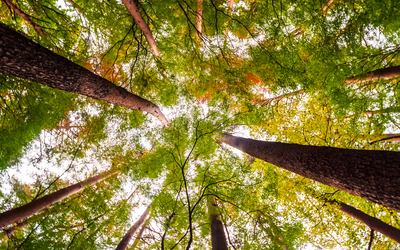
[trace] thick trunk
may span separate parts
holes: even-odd
[[[400,212],[400,152],[346,149],[323,147],[301,145],[275,142],[261,141],[243,138],[225,134],[221,141],[250,155],[305,177],[347,192],[395,210]]]
[[[201,39],[202,25],[202,17],[203,5],[203,0],[197,0],[196,7],[196,27],[197,33],[196,31],[197,38],[197,42],[199,43]]]
[[[217,203],[214,198],[213,200],[209,201],[209,210],[211,229],[211,234],[212,250],[228,250],[226,237],[224,231],[223,225],[221,221],[220,215],[217,207]]]
[[[115,250],[125,250],[134,234],[144,222],[149,212],[150,208],[150,206],[148,206],[144,213],[141,216],[135,223],[135,224],[131,226],[131,227],[124,236],[123,238],[118,245]]]
[[[38,32],[41,37],[45,37],[45,34],[41,27],[31,20],[28,15],[23,12],[23,11],[18,8],[12,3],[8,0],[1,0],[5,2],[5,4],[9,6],[14,12],[20,16],[29,24]]]
[[[135,249],[139,243],[140,240],[142,236],[144,231],[146,228],[146,222],[144,222],[135,240],[130,249]]]
[[[341,202],[339,202],[335,200],[324,200],[327,202],[331,204],[338,204],[340,207],[340,211],[362,222],[372,229],[390,238],[399,243],[400,243],[400,230],[387,224],[386,223],[363,212],[353,207]]]
[[[393,66],[395,67],[391,67],[380,69],[373,71],[369,72],[365,75],[360,75],[351,77],[346,79],[346,83],[361,82],[370,81],[379,79],[384,78],[400,77],[400,66]]]
[[[157,46],[151,31],[149,27],[144,20],[137,6],[133,0],[122,0],[123,3],[131,14],[137,24],[143,33],[151,48],[153,52],[153,53],[156,57],[160,54]]]
[[[146,111],[154,116],[158,119],[166,126],[169,124],[164,115],[157,106],[149,101],[135,95],[80,66],[57,54],[29,40],[17,32],[10,29],[4,25],[0,23],[0,72],[40,83],[55,88],[71,92],[80,94],[121,106],[134,110]]]
[[[116,171],[108,171],[101,174],[88,179],[55,192],[33,201],[27,204],[20,207],[9,210],[0,214],[0,229],[10,224],[16,223],[28,217],[33,215],[57,202],[78,192],[84,189],[89,186],[91,186],[100,181],[116,173]]]

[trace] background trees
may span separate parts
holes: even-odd
[[[399,229],[397,212],[314,182],[237,152],[215,141],[222,131],[258,139],[306,145],[359,149],[398,151],[399,143],[383,139],[387,134],[399,134],[399,93],[397,76],[369,81],[345,81],[354,76],[367,79],[371,71],[399,66],[399,3],[395,1],[301,1],[203,1],[200,21],[197,1],[139,1],[135,3],[152,34],[161,55],[156,56],[126,6],[117,1],[53,1],[9,0],[1,2],[0,17],[2,23],[22,33],[29,39],[90,71],[118,87],[158,105],[170,123],[167,129],[146,114],[82,96],[53,89],[7,75],[0,75],[0,122],[1,212],[17,207],[113,167],[121,168],[121,174],[82,191],[29,218],[29,224],[3,240],[3,248],[78,249],[114,249],[125,233],[144,211],[145,205],[152,204],[151,214],[138,246],[147,249],[180,249],[211,248],[211,233],[207,201],[212,197],[217,205],[229,249],[258,249],[262,247],[274,249],[295,249],[311,247],[356,249],[368,246],[372,235],[373,249],[391,249],[397,244],[340,212],[336,207],[315,197],[328,197],[350,205]]]

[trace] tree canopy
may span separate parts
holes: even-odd
[[[0,236],[0,249],[115,249],[131,227],[136,229],[127,249],[217,249],[214,236],[217,231],[229,249],[397,249],[398,243],[341,211],[341,206],[350,206],[391,226],[400,230],[399,210],[371,202],[378,200],[400,200],[394,189],[374,198],[374,185],[369,201],[307,178],[238,151],[224,143],[223,135],[228,134],[265,141],[356,150],[392,151],[399,155],[400,127],[400,35],[400,2],[392,0],[349,1],[237,0],[156,1],[74,0],[0,0],[0,28],[8,31],[0,34],[0,213],[25,205],[110,170],[118,172],[18,222],[4,227]],[[352,172],[351,178],[358,178],[355,184],[384,179],[393,186],[400,185],[399,173],[383,164],[391,159],[378,159],[374,165],[379,175],[362,179],[363,173]],[[127,96],[138,98],[157,110],[129,105]],[[115,90],[112,97],[94,89],[106,85]],[[56,83],[79,87],[82,91],[59,87]],[[313,157],[312,165],[320,165],[320,157]],[[139,219],[148,206],[149,214]],[[21,35],[30,41],[22,45]],[[356,167],[370,164],[367,159]],[[127,99],[116,99],[119,93]]]

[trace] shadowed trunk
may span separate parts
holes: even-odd
[[[22,35],[10,29],[4,25],[0,23],[0,72],[44,84],[50,87],[59,89],[87,96],[131,109],[143,111],[150,113],[158,119],[166,126],[169,124],[164,115],[156,105],[149,101],[137,96],[80,66],[26,38]]]
[[[324,201],[333,205],[337,204],[340,207],[339,210],[348,215],[362,222],[375,231],[379,232],[384,235],[399,243],[400,243],[400,230],[388,224],[361,211],[353,207],[341,202],[334,200],[330,200],[324,199]]]
[[[144,231],[145,231],[146,227],[146,222],[144,222],[135,240],[130,249],[135,249],[139,243]]]
[[[45,34],[41,27],[35,23],[35,22],[30,19],[30,17],[21,10],[18,8],[8,0],[1,0],[8,6],[17,14],[20,16],[29,24],[38,32],[41,37],[45,37]]]
[[[202,24],[202,19],[203,5],[203,0],[197,0],[196,7],[196,28],[197,32],[196,33],[197,37],[197,41],[199,44],[201,40]]]
[[[160,54],[157,46],[155,40],[149,27],[144,20],[137,6],[133,0],[122,0],[123,3],[128,10],[130,12],[136,23],[143,33],[151,48],[155,56],[158,57]]]
[[[360,82],[370,81],[385,78],[399,77],[400,75],[400,66],[393,66],[395,67],[391,67],[380,69],[366,73],[365,75],[359,75],[348,78],[346,80],[347,83]]]
[[[225,133],[221,141],[250,155],[305,177],[344,191],[382,205],[400,212],[400,152],[345,149],[325,147],[311,146],[274,142],[262,141],[237,137]]]
[[[31,216],[61,200],[74,194],[82,190],[99,182],[112,175],[118,173],[115,171],[106,171],[106,172],[90,178],[86,180],[70,186],[40,198],[20,207],[9,210],[0,214],[0,229],[8,225],[15,223]]]
[[[218,210],[218,206],[216,201],[217,200],[213,199],[209,201],[209,205],[208,206],[210,218],[211,230],[211,234],[212,250],[228,250],[226,237],[224,231],[223,225],[221,221],[220,215]]]
[[[150,204],[145,211],[141,216],[131,227],[124,236],[123,238],[118,245],[115,250],[125,250],[134,234],[144,222],[146,218],[149,213],[150,208]]]

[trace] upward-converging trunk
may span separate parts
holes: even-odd
[[[117,173],[116,171],[108,171],[101,174],[75,184],[40,198],[20,207],[9,210],[0,214],[0,229],[10,224],[16,223],[28,217],[33,215],[57,202],[78,192],[101,181],[110,176]]]
[[[344,149],[301,145],[275,142],[262,141],[237,137],[227,134],[225,134],[221,141],[250,155],[305,177],[339,189],[395,210],[400,211],[400,152]]]
[[[197,0],[196,7],[196,27],[197,33],[196,31],[197,38],[197,42],[200,43],[202,30],[202,20],[203,4],[203,0]]]
[[[228,250],[226,237],[224,231],[223,225],[221,221],[220,215],[217,207],[218,207],[217,203],[215,199],[211,199],[213,200],[209,200],[209,204],[208,206],[210,219],[211,229],[211,234],[212,250]]]
[[[366,73],[365,75],[360,75],[351,77],[346,79],[346,83],[361,82],[370,81],[385,78],[399,77],[400,75],[400,66],[393,66],[395,67],[391,67],[380,69]]]
[[[131,109],[143,111],[150,113],[158,119],[166,126],[169,124],[166,118],[159,108],[151,102],[133,94],[101,77],[57,54],[29,40],[22,35],[0,23],[0,72],[40,83],[55,88],[87,96]]]
[[[372,229],[383,234],[384,235],[394,240],[399,243],[400,243],[400,230],[396,228],[391,226],[388,224],[361,211],[353,207],[341,202],[334,200],[325,200],[325,202],[332,204],[336,204],[340,206],[339,210],[348,215],[362,222]]]
[[[159,56],[159,51],[154,38],[151,31],[149,27],[144,20],[139,10],[139,9],[133,0],[122,0],[123,3],[128,10],[143,33],[151,48],[155,56]]]
[[[150,204],[145,211],[141,216],[131,227],[124,236],[123,238],[118,245],[115,250],[125,250],[134,234],[144,222],[146,218],[149,213],[150,208]]]

